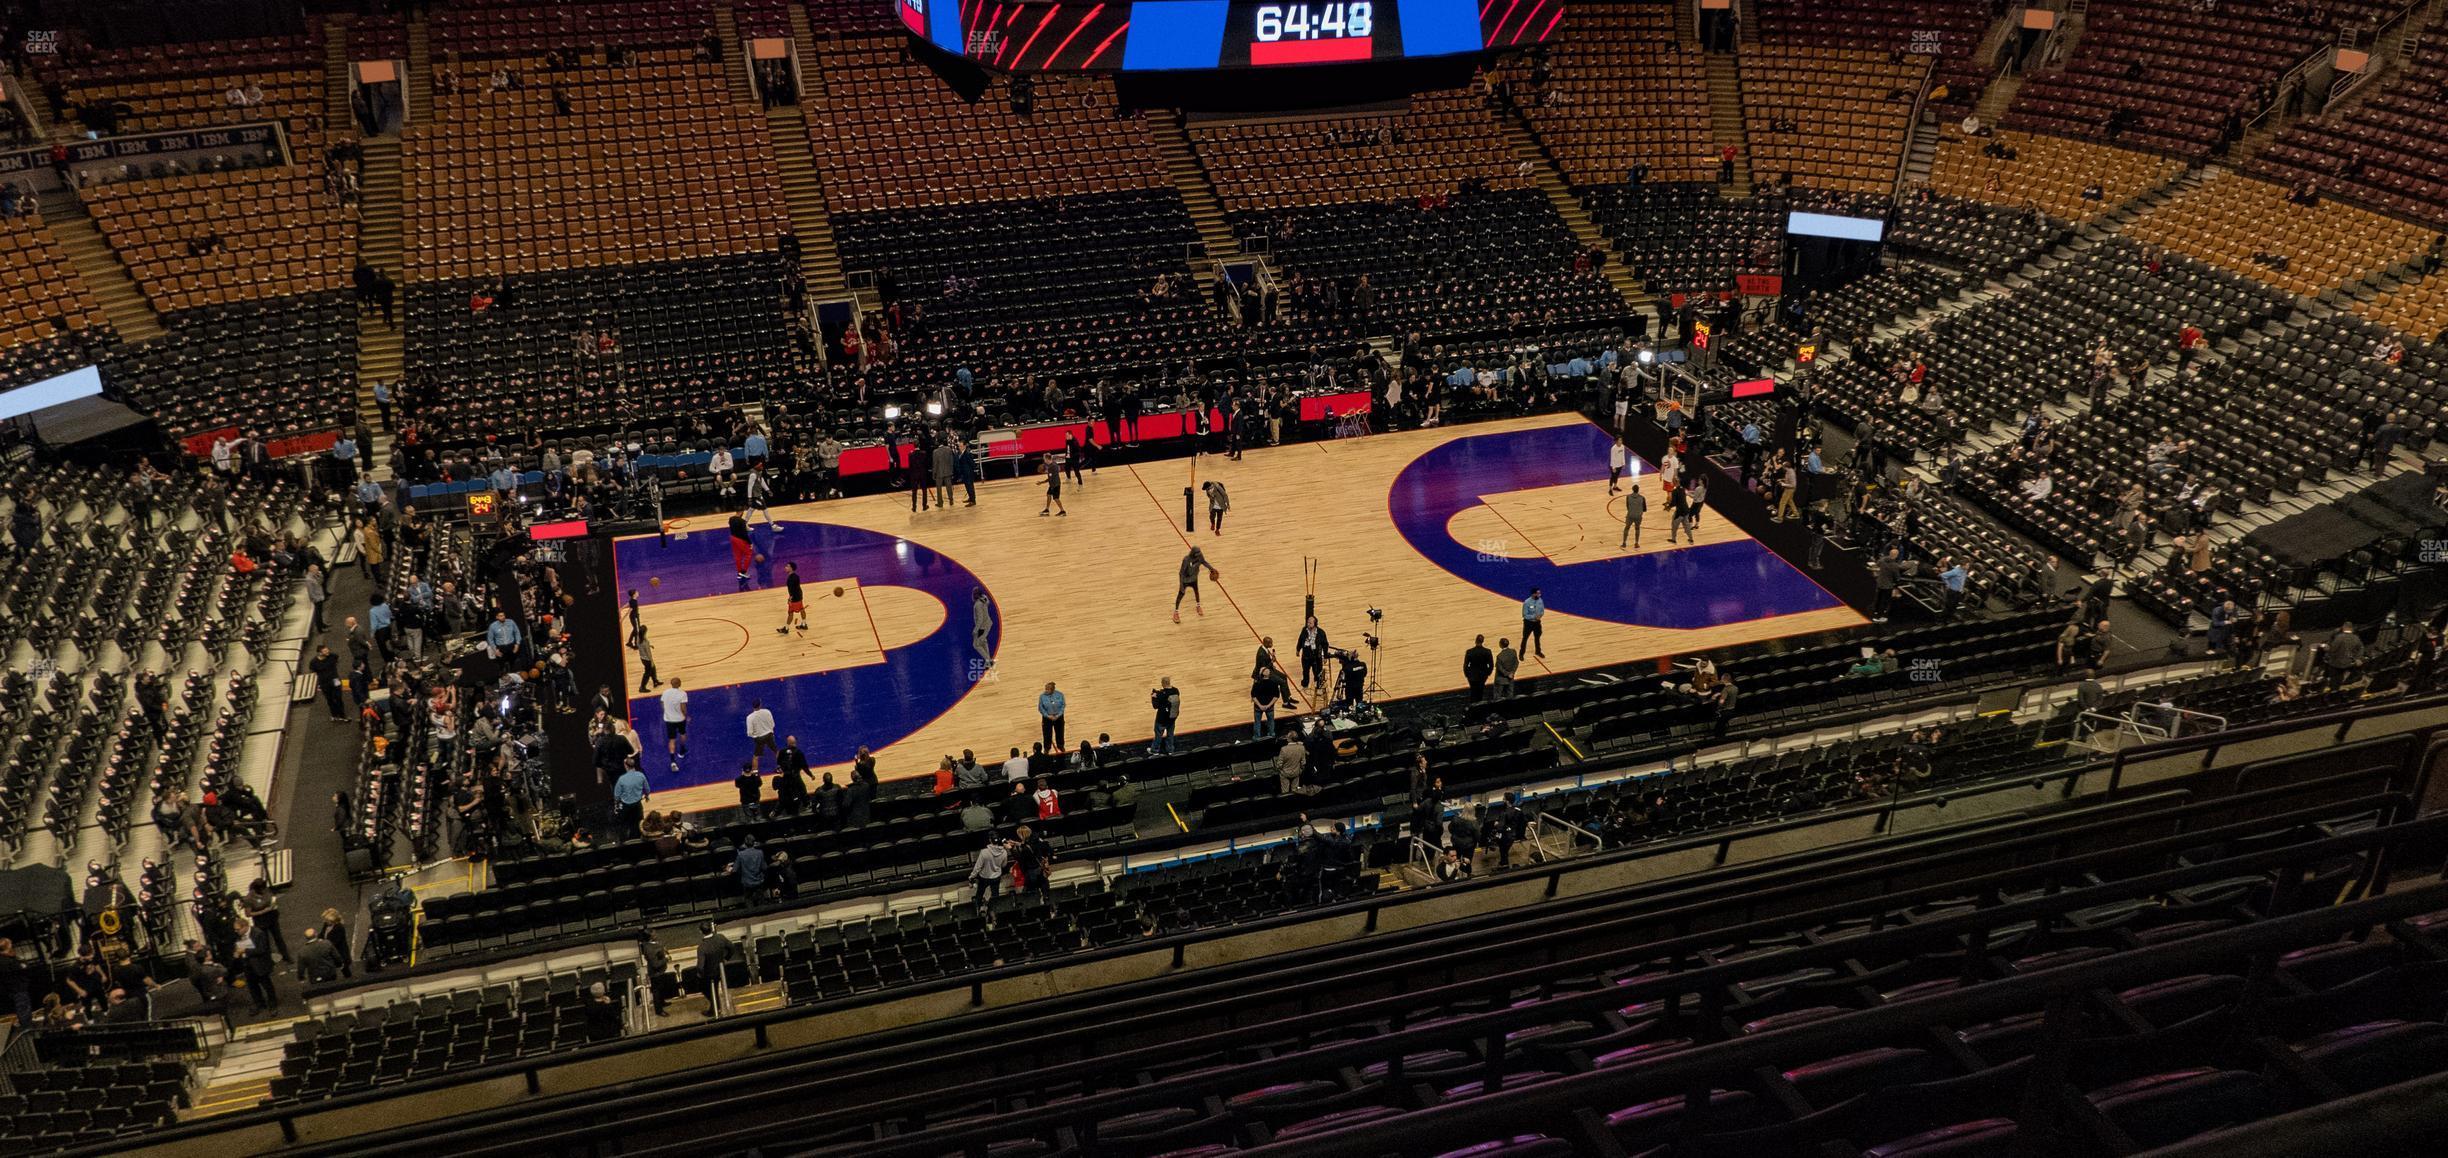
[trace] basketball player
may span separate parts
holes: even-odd
[[[777,634],[787,635],[794,624],[801,633],[807,630],[806,616],[802,583],[795,562],[788,562],[786,566],[785,580],[787,597],[785,624],[777,630]]]
[[[1180,623],[1179,604],[1184,594],[1189,595],[1198,614],[1203,617],[1203,604],[1200,599],[1199,577],[1202,570],[1212,573],[1214,569],[1203,553],[1203,549],[1193,546],[1180,563],[1177,578],[1178,583],[1172,619],[1176,623]]]
[[[750,587],[751,569],[755,556],[748,523],[743,515],[735,514],[729,519],[731,553],[734,561],[738,590],[745,591]]]
[[[653,657],[653,648],[644,626],[640,625],[633,629],[631,646],[637,650],[642,670],[638,693],[650,691],[659,681]]]
[[[1221,524],[1230,506],[1229,497],[1223,484],[1217,481],[1209,480],[1201,485],[1208,499],[1211,533],[1221,536]]]
[[[1045,507],[1041,509],[1041,517],[1056,514],[1067,517],[1067,510],[1063,508],[1061,499],[1062,481],[1059,464],[1054,457],[1048,456],[1044,462],[1045,488],[1047,497]]]
[[[753,464],[745,478],[744,491],[746,506],[743,513],[747,515],[763,512],[769,528],[777,535],[781,530],[770,512],[769,503],[773,488],[761,461]]]
[[[1625,497],[1624,532],[1619,537],[1619,550],[1627,546],[1635,548],[1639,546],[1638,539],[1648,502],[1635,484]]]
[[[1614,441],[1609,450],[1609,496],[1618,493],[1620,480],[1626,468],[1628,451],[1623,439],[1619,436]]]

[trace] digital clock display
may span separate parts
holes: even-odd
[[[1222,64],[1264,66],[1332,63],[1370,60],[1377,56],[1380,43],[1398,51],[1401,37],[1393,26],[1397,3],[1368,0],[1335,0],[1331,2],[1259,3],[1233,6]]]

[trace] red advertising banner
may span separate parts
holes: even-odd
[[[1741,273],[1736,275],[1737,283],[1741,293],[1747,296],[1779,296],[1781,292],[1782,275],[1772,274]]]

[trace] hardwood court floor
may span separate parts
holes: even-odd
[[[1318,560],[1318,616],[1336,648],[1361,648],[1368,607],[1384,610],[1378,673],[1388,698],[1461,688],[1461,656],[1475,634],[1520,641],[1520,598],[1537,585],[1548,600],[1544,659],[1523,657],[1522,679],[1857,625],[1864,619],[1714,513],[1703,516],[1699,545],[1665,543],[1666,506],[1645,463],[1640,484],[1651,498],[1640,550],[1621,548],[1621,499],[1607,496],[1604,433],[1569,414],[1255,450],[1236,463],[1213,455],[1106,469],[1062,493],[1068,516],[1045,517],[1039,479],[1000,480],[979,486],[979,505],[911,512],[905,493],[778,508],[779,537],[756,524],[755,588],[738,593],[721,519],[694,520],[663,546],[650,534],[619,544],[620,585],[638,589],[663,676],[684,678],[691,696],[690,752],[677,773],[666,758],[661,713],[652,693],[631,702],[658,805],[711,809],[735,802],[729,782],[750,750],[741,721],[760,699],[821,767],[839,768],[861,743],[875,748],[884,777],[929,775],[941,756],[971,749],[989,763],[1040,738],[1036,698],[1050,680],[1067,695],[1067,737],[1143,742],[1153,731],[1148,695],[1163,675],[1182,691],[1182,732],[1250,722],[1249,675],[1259,637],[1273,636],[1286,669],[1296,672],[1306,556]],[[1221,536],[1208,532],[1203,495],[1195,533],[1183,529],[1183,489],[1211,479],[1225,483],[1232,503]],[[1171,622],[1177,565],[1194,543],[1222,575],[1202,584],[1204,615],[1185,598],[1181,624]],[[811,630],[781,637],[783,563],[796,561],[806,586]],[[974,650],[969,592],[981,586],[992,598],[991,669]]]

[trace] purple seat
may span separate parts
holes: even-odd
[[[1504,1075],[1499,1092],[1553,1079],[1562,1075],[1553,1072],[1536,1071]],[[1440,1095],[1446,1100],[1455,1100],[1479,1096],[1485,1092],[1485,1081],[1476,1080],[1443,1090]]]
[[[2281,1106],[2274,1090],[2259,1075],[2203,1067],[2146,1076],[2091,1092],[2087,1097],[2092,1106],[2139,1147],[2153,1148],[2254,1119]]]
[[[1337,1082],[1320,1079],[1311,1079],[1278,1083],[1232,1096],[1224,1103],[1231,1110],[1266,1109],[1301,1105],[1324,1100],[1345,1093],[1344,1087]]]
[[[1376,1122],[1400,1116],[1403,1111],[1390,1106],[1363,1106],[1349,1108],[1307,1119],[1286,1126],[1274,1133],[1275,1139],[1280,1140],[1295,1138],[1309,1134]]]
[[[1435,1075],[1448,1073],[1467,1068],[1476,1063],[1470,1055],[1458,1050],[1439,1049],[1407,1054],[1401,1060],[1405,1074]],[[1393,1070],[1390,1062],[1380,1060],[1362,1068],[1360,1072],[1362,1077],[1373,1081],[1385,1078]]]
[[[1166,1107],[1158,1109],[1139,1111],[1124,1114],[1097,1122],[1096,1133],[1101,1139],[1116,1140],[1146,1137],[1198,1121],[1203,1117],[1202,1112],[1184,1107]]]
[[[1740,1032],[1747,1035],[1766,1032],[1839,1016],[1852,1011],[1841,1007],[1831,1006],[1815,1006],[1807,1008],[1787,1011],[1750,1021],[1742,1025]]]
[[[2166,1027],[2210,1011],[2231,1005],[2243,990],[2243,978],[2232,975],[2197,974],[2161,980],[2120,992],[2117,996],[2126,1006],[2155,1026]]]
[[[1593,1059],[1593,1064],[1601,1068],[1626,1064],[1634,1064],[1677,1051],[1690,1048],[1693,1044],[1690,1039],[1677,1038],[1645,1043],[1609,1052]]]
[[[2009,1119],[1989,1118],[1934,1129],[1866,1149],[1862,1152],[1863,1158],[1966,1158],[2003,1153],[2015,1137],[2016,1125]]]
[[[2448,1071],[2448,1026],[2433,1022],[2386,1020],[2346,1027],[2294,1045],[2295,1053],[2350,1093],[2366,1092],[2428,1074]]]
[[[2309,988],[2316,990],[2327,989],[2370,974],[2396,963],[2400,955],[2394,944],[2377,941],[2358,942],[2338,941],[2308,947],[2285,954],[2278,961],[2279,968]]]
[[[1540,1134],[1527,1134],[1475,1144],[1440,1154],[1436,1158],[1568,1158],[1575,1153],[1574,1146],[1563,1140]]]
[[[1635,1152],[1666,1142],[1677,1128],[1685,1111],[1685,1096],[1677,1095],[1621,1109],[1609,1114],[1605,1122],[1626,1150]],[[1742,1090],[1713,1090],[1709,1096],[1709,1128],[1718,1131],[1746,1129],[1769,1124],[1769,1120],[1752,1093]]]
[[[1881,1087],[1931,1081],[1943,1075],[1943,1068],[1924,1050],[1913,1048],[1877,1047],[1811,1063],[1785,1071],[1783,1077],[1815,1107],[1826,1108]]]

